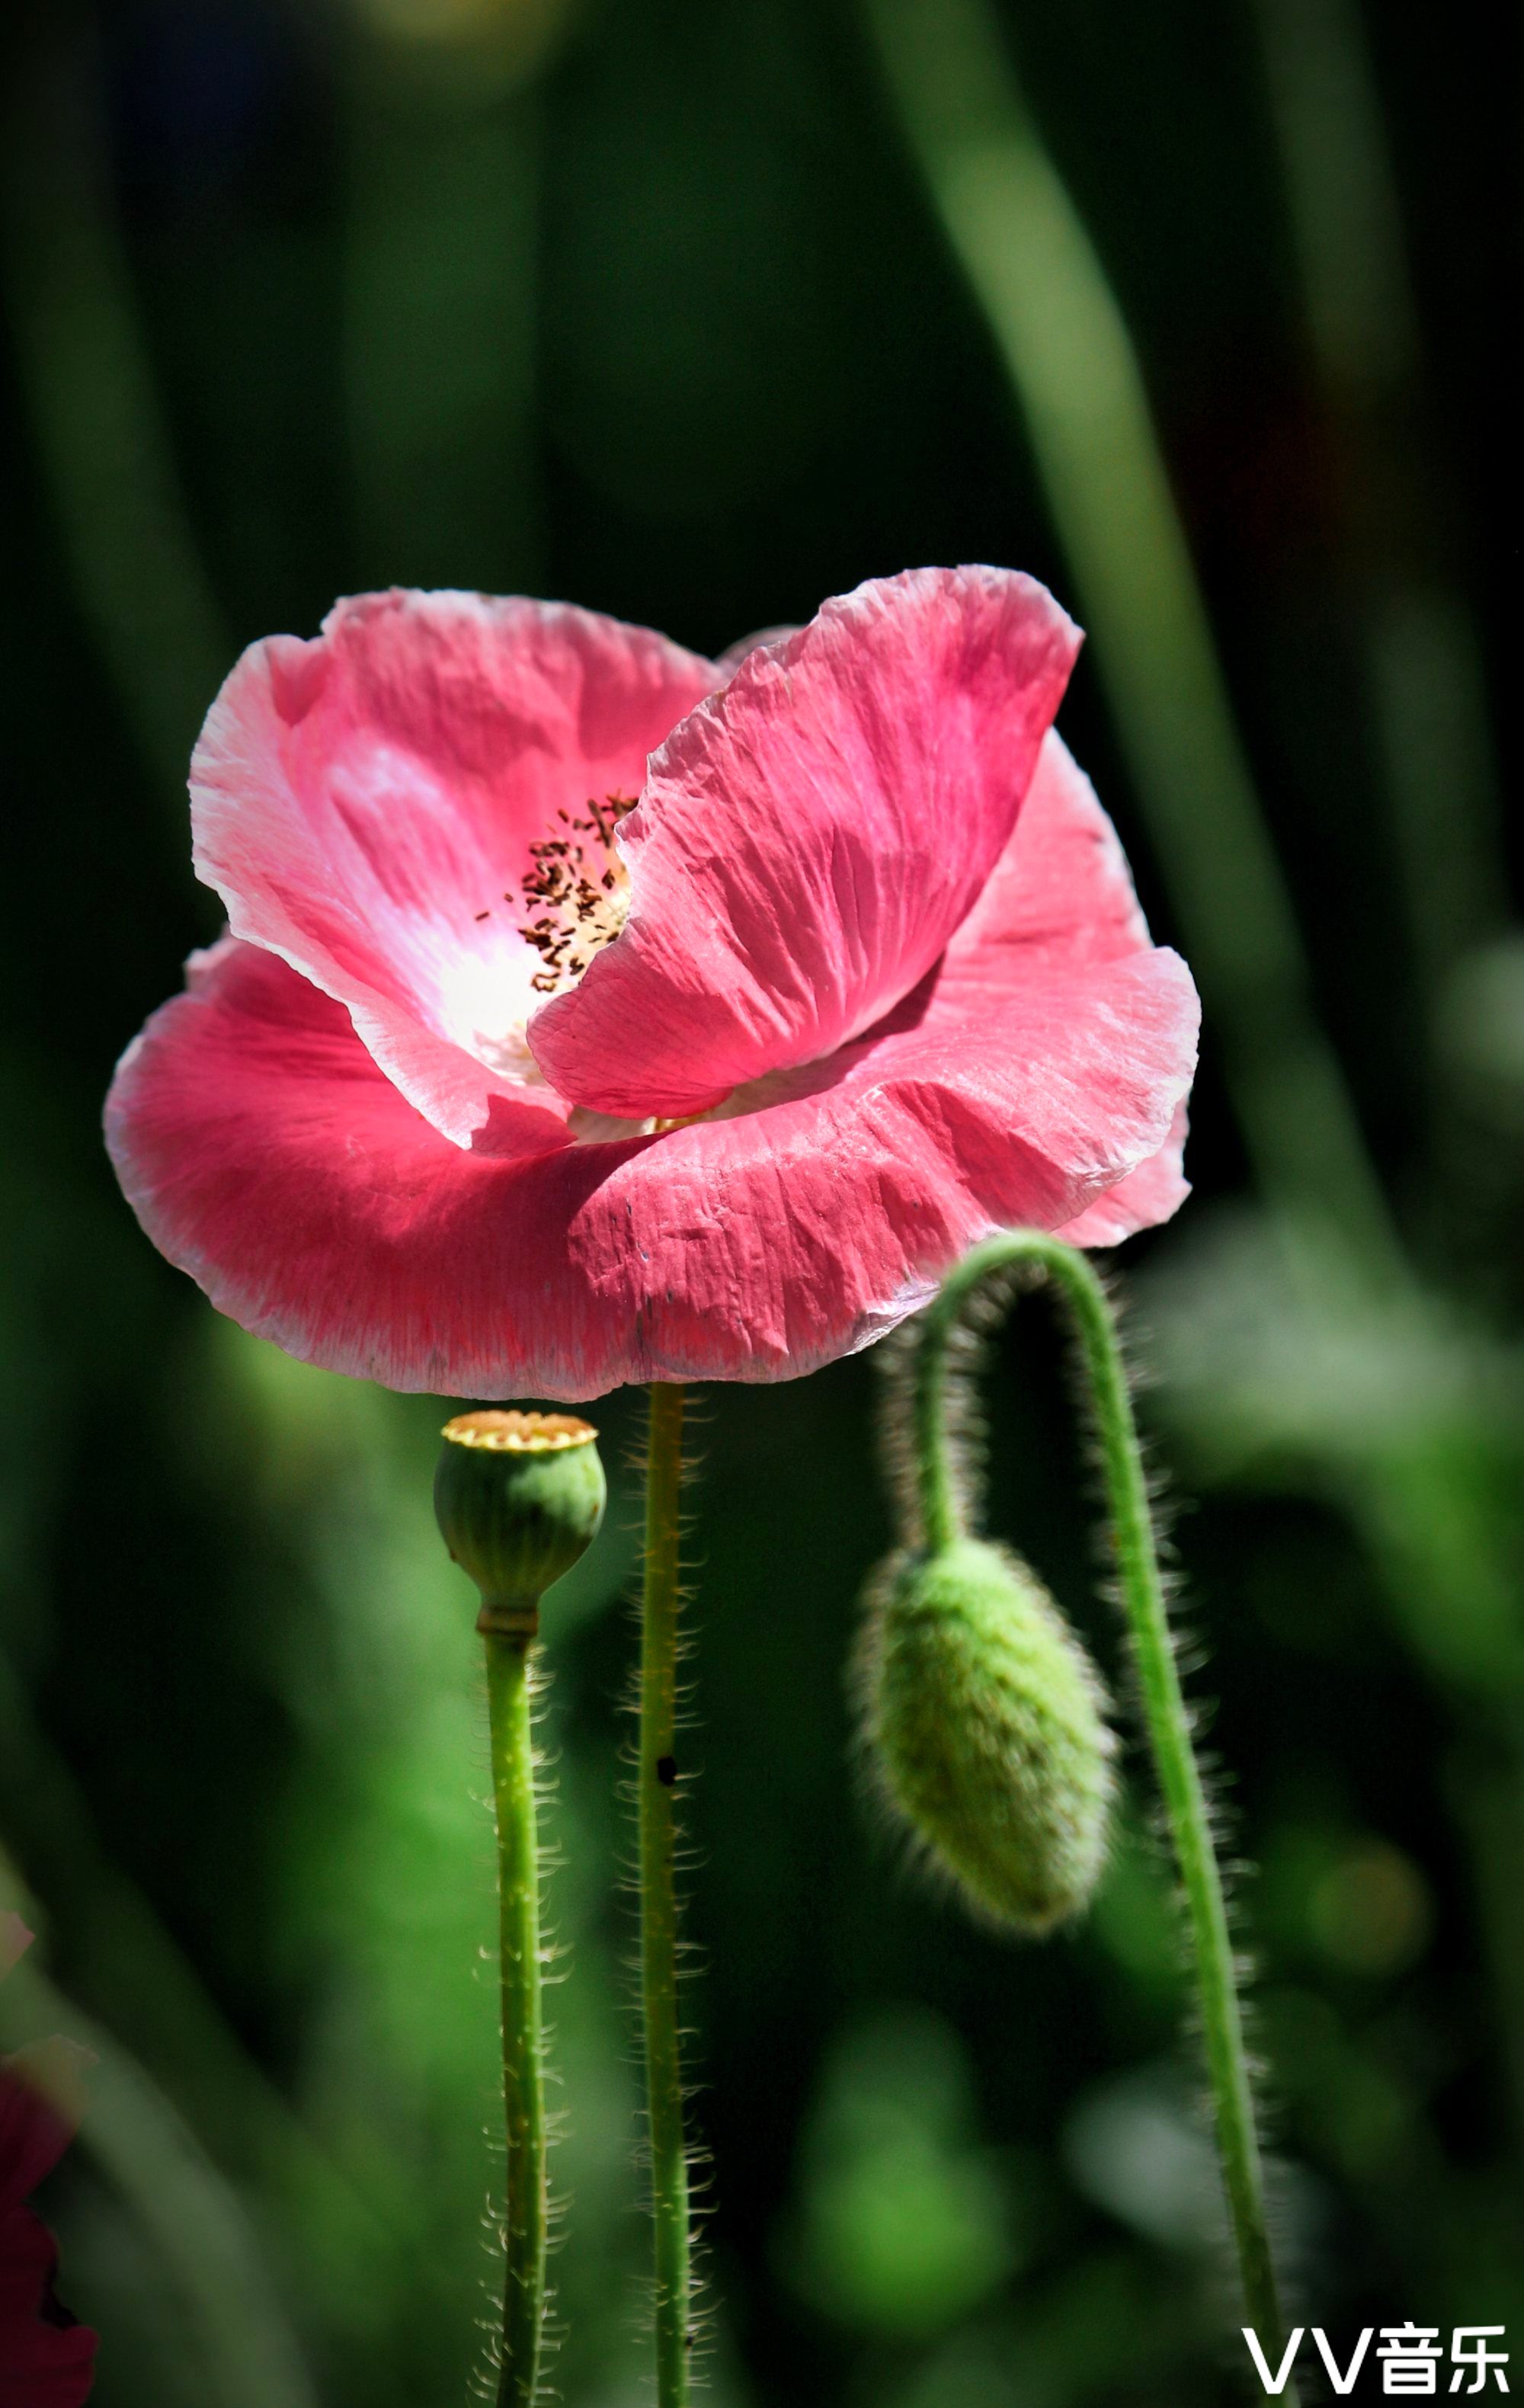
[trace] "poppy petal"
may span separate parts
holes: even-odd
[[[824,1064],[778,1075],[719,1116],[671,1132],[590,1144],[542,1141],[543,1116],[525,1111],[493,1155],[451,1147],[381,1074],[337,1006],[272,955],[230,940],[198,962],[190,992],[157,1014],[122,1064],[108,1109],[108,1138],[122,1184],[154,1242],[237,1320],[298,1356],[399,1387],[480,1397],[591,1398],[625,1380],[789,1378],[871,1341],[914,1309],[966,1246],[999,1226],[1064,1226],[1164,1147],[1194,1061],[1196,995],[1182,963],[1167,951],[1046,974],[967,1021],[932,1020],[913,996],[884,1028]]]
[[[624,932],[594,960],[578,986],[544,1004],[530,1025],[529,1043],[553,1086],[579,1106],[633,1119],[693,1115],[759,1076],[826,1057],[877,1022],[924,977],[969,913],[1007,843],[1079,646],[1079,633],[1040,583],[1012,571],[970,567],[908,572],[832,601],[797,636],[747,652],[728,684],[692,712],[654,756],[641,806],[619,830],[632,894]]]
[[[456,1144],[490,1143],[493,1098],[535,1096],[548,1120],[566,1116],[522,1046],[539,958],[521,934],[529,850],[593,799],[640,794],[648,755],[717,681],[714,667],[652,632],[567,606],[462,594],[392,592],[338,602],[315,640],[274,637],[245,652],[214,703],[193,762],[191,784],[196,871],[223,896],[232,931],[278,953],[348,1009],[363,1040],[410,1100]]]

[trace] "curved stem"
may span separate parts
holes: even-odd
[[[677,1906],[675,1882],[675,1816],[678,1625],[680,1606],[680,1501],[684,1393],[679,1385],[653,1385],[649,1392],[647,1488],[640,1699],[639,1812],[641,1981],[654,2225],[657,2387],[658,2408],[687,2408],[692,2332],[688,2180],[677,2000]]]
[[[913,1430],[921,1543],[928,1554],[942,1554],[966,1528],[959,1498],[957,1471],[946,1418],[947,1345],[971,1293],[995,1264],[982,1259],[987,1249],[979,1249],[956,1268],[922,1314],[920,1341],[913,1360]]]
[[[497,2408],[531,2408],[536,2397],[545,2307],[548,2209],[537,1820],[532,1735],[532,1635],[484,1628],[486,1656],[500,1897],[501,2000],[507,2170],[503,2332]]]
[[[1074,1323],[1083,1353],[1105,1482],[1116,1567],[1138,1674],[1143,1711],[1186,1901],[1218,2150],[1247,2315],[1263,2346],[1280,2357],[1282,2323],[1265,2215],[1262,2167],[1225,1898],[1205,1797],[1171,1639],[1143,1465],[1114,1315],[1100,1280],[1085,1256],[1046,1233],[1016,1232],[980,1245],[954,1270],[928,1310],[915,1373],[914,1404],[920,1498],[927,1545],[941,1545],[961,1526],[943,1407],[947,1341],[979,1283],[996,1270],[1028,1264],[1057,1282]]]

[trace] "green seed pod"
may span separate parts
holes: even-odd
[[[879,1784],[894,1814],[980,1915],[1024,1931],[1038,1933],[1084,1909],[1096,1886],[1105,1856],[1115,1739],[1102,1718],[1105,1695],[1089,1658],[1031,1570],[994,1544],[961,1536],[935,1555],[901,1553],[888,1559],[871,1584],[858,1661],[864,1732]]]
[[[606,1502],[606,1483],[592,1425],[568,1414],[482,1410],[457,1416],[447,1424],[433,1490],[437,1520],[452,1556],[466,1570],[482,1595],[480,1628],[534,1633],[540,1596],[582,1557],[599,1527]]]

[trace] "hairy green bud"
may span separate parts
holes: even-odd
[[[572,1415],[480,1409],[448,1422],[434,1486],[435,1515],[453,1558],[466,1570],[482,1595],[479,1628],[533,1636],[540,1595],[579,1561],[599,1528],[606,1502],[606,1483],[593,1426]]]
[[[1096,1886],[1105,1856],[1114,1740],[1103,1718],[1104,1696],[1098,1673],[1055,1604],[1029,1569],[997,1545],[960,1535],[936,1553],[903,1552],[889,1558],[871,1583],[858,1660],[864,1734],[880,1787],[896,1817],[980,1915],[1024,1931],[1039,1933],[1084,1909]]]

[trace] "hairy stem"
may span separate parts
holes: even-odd
[[[506,2252],[501,2368],[497,2393],[498,2408],[531,2408],[537,2394],[545,2306],[548,2210],[537,1817],[533,1762],[531,1635],[486,1628],[485,1640],[500,1897],[501,2004],[507,2157]]]
[[[994,1271],[1029,1265],[1058,1283],[1078,1333],[1103,1469],[1115,1561],[1149,1736],[1184,1892],[1220,2163],[1247,2315],[1263,2346],[1281,2353],[1282,2322],[1266,2221],[1262,2166],[1225,1898],[1190,1723],[1171,1641],[1145,1476],[1114,1315],[1100,1280],[1085,1256],[1044,1232],[1017,1232],[991,1240],[972,1252],[952,1274],[928,1310],[916,1368],[914,1404],[917,1475],[927,1545],[942,1546],[960,1527],[954,1463],[944,1413],[947,1343],[979,1284]]]
[[[677,1994],[677,1905],[675,1881],[675,1748],[680,1591],[680,1500],[684,1397],[682,1386],[654,1384],[649,1391],[648,1460],[640,1672],[639,1788],[640,1945],[654,2234],[658,2408],[687,2408],[692,2338],[689,2202]]]

